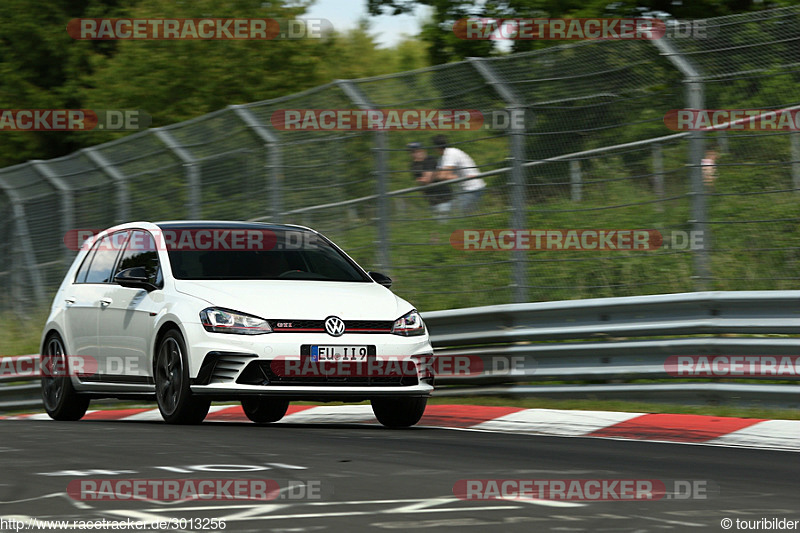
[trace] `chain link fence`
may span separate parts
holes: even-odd
[[[0,300],[22,313],[48,302],[75,253],[64,245],[64,234],[76,228],[101,228],[131,220],[214,219],[254,220],[307,225],[327,234],[365,267],[392,275],[397,292],[425,310],[517,302],[647,294],[699,290],[800,289],[800,132],[669,132],[662,119],[669,110],[687,108],[782,109],[800,104],[800,8],[793,7],[706,20],[706,38],[583,42],[490,59],[476,59],[371,79],[343,80],[275,100],[235,106],[179,124],[148,130],[51,161],[33,161],[0,171]],[[446,132],[451,144],[467,152],[477,163],[487,186],[477,208],[436,214],[409,170],[408,142],[421,142],[432,150],[433,131],[282,131],[271,126],[272,113],[286,109],[359,109],[476,109],[488,116],[494,111],[525,112],[524,128]],[[555,229],[653,229],[662,232],[665,246],[655,250],[459,250],[450,241],[458,229]],[[690,232],[701,232],[702,245],[690,246],[686,239]],[[710,169],[700,165],[711,156],[714,164]],[[450,187],[458,197],[460,183]]]

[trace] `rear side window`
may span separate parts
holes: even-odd
[[[127,232],[118,232],[110,236],[106,236],[95,245],[96,249],[84,283],[108,283],[112,281],[112,274],[117,257],[122,246],[124,245]]]
[[[86,276],[93,257],[97,247],[93,247],[87,254],[84,259],[76,275],[75,279],[75,283],[85,283]]]
[[[162,278],[155,241],[150,233],[143,231],[134,231],[131,234],[117,268],[116,273],[120,272],[127,269],[137,267],[143,267],[147,273],[148,281],[157,286],[161,285]]]

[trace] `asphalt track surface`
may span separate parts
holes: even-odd
[[[757,520],[764,518],[800,519],[800,462],[795,452],[584,438],[549,437],[421,427],[393,431],[374,424],[277,424],[266,426],[234,422],[206,422],[199,426],[179,427],[157,422],[122,422],[87,420],[76,422],[0,420],[0,517],[20,519],[154,521],[158,520],[215,518],[225,520],[227,531],[246,532],[367,531],[599,531],[606,532],[723,531],[721,519]],[[706,482],[706,499],[677,499],[673,496],[655,501],[570,502],[497,500],[463,501],[453,496],[453,485],[460,479],[631,479],[698,480]],[[188,502],[80,501],[66,496],[69,481],[87,479],[273,479],[282,487],[296,486],[294,496],[301,497],[299,486],[320,488],[322,499],[289,499],[287,491],[275,502],[197,501]]]

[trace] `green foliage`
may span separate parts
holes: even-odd
[[[81,2],[53,1],[47,10],[32,9],[28,0],[4,0],[0,6],[0,58],[0,109],[40,108],[139,109],[152,116],[155,128],[193,118],[231,105],[270,99],[305,90],[337,79],[374,76],[428,65],[423,44],[410,37],[389,50],[377,47],[366,22],[350,32],[328,34],[319,39],[277,39],[269,41],[133,41],[74,41],[65,30],[68,20],[83,17],[190,18],[199,16],[292,19],[305,13],[305,4],[287,1],[267,2],[252,0],[199,0],[195,1],[153,0],[86,0]],[[99,132],[4,132],[0,152],[0,167],[35,159],[48,159],[65,155],[78,149],[118,138],[121,133]]]
[[[767,2],[759,0],[694,0],[687,2],[665,2],[657,0],[626,0],[611,2],[607,0],[491,0],[487,1],[467,0],[366,0],[369,12],[374,15],[382,14],[393,15],[412,13],[420,6],[426,6],[432,9],[431,18],[424,24],[421,39],[427,43],[431,62],[436,65],[472,57],[485,57],[501,53],[487,40],[463,40],[454,35],[452,28],[455,21],[471,17],[494,18],[553,18],[634,17],[650,12],[669,15],[677,19],[698,19],[722,16],[796,4],[796,0],[774,0]],[[511,43],[511,52],[517,52],[546,48],[558,42],[536,40],[519,40]]]

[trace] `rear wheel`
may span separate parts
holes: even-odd
[[[259,396],[248,398],[243,398],[241,402],[243,410],[247,417],[252,421],[260,424],[276,422],[285,416],[289,405],[289,400]]]
[[[414,425],[420,420],[424,413],[427,402],[427,397],[404,397],[400,398],[376,398],[371,400],[372,408],[376,417],[381,424],[387,427],[394,428],[409,427]]]
[[[86,412],[90,401],[88,396],[80,395],[75,391],[70,378],[67,357],[63,342],[58,334],[53,333],[45,340],[45,348],[40,360],[42,395],[44,406],[47,413],[53,420],[68,421],[80,420]]]
[[[196,424],[202,422],[210,409],[210,400],[203,399],[192,395],[187,364],[185,345],[181,335],[177,330],[169,330],[163,337],[158,345],[155,369],[155,376],[156,396],[159,409],[165,421],[172,424]]]

